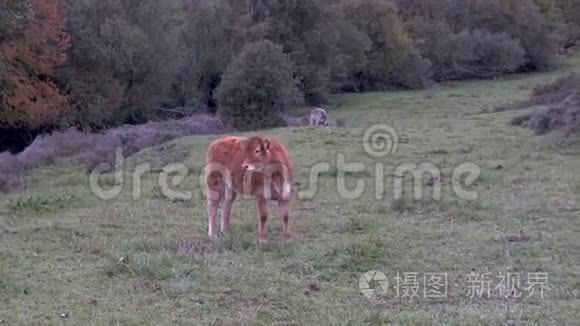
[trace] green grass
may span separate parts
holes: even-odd
[[[9,200],[8,207],[11,212],[15,214],[29,214],[33,212],[39,213],[63,210],[73,205],[78,200],[75,195],[67,194],[51,194],[47,196],[25,196],[19,197]]]
[[[253,200],[239,200],[234,207],[231,233],[213,242],[208,240],[205,207],[198,180],[203,167],[205,148],[214,136],[186,137],[139,153],[128,159],[122,193],[109,202],[92,195],[87,177],[79,167],[36,170],[26,191],[0,199],[0,325],[75,324],[117,325],[168,324],[227,325],[575,325],[580,319],[580,223],[578,205],[580,194],[580,160],[578,139],[562,142],[549,137],[534,137],[531,131],[508,126],[508,122],[517,112],[492,113],[493,107],[528,97],[534,85],[552,80],[576,68],[570,65],[555,73],[513,76],[497,81],[469,81],[445,84],[436,90],[334,96],[329,112],[333,120],[345,119],[348,128],[286,128],[263,131],[283,139],[294,161],[298,191],[302,194],[310,186],[309,171],[314,164],[328,162],[329,170],[319,174],[314,197],[293,200],[291,215],[294,241],[286,246],[280,240],[280,222],[275,205],[271,205],[268,227],[270,243],[262,247],[257,244],[257,216]],[[544,298],[500,298],[492,288],[491,298],[468,298],[467,273],[521,272],[523,282],[529,272],[548,272],[550,285]],[[448,295],[444,298],[422,298],[423,284],[419,289],[420,299],[396,298],[396,272],[448,273]],[[426,174],[422,181],[423,198],[413,199],[411,178],[403,182],[403,198],[394,198],[395,169],[402,164],[431,162],[441,170],[441,200],[432,199],[433,182]],[[397,151],[378,160],[365,154],[362,137],[365,129],[376,123],[391,125],[400,136]],[[191,200],[171,200],[165,197],[159,182],[160,169],[174,158],[190,170],[186,179],[171,189],[192,192]],[[479,165],[482,175],[465,190],[476,191],[479,197],[473,201],[461,199],[452,190],[454,169],[465,162]],[[359,293],[359,278],[370,269],[384,272],[391,283],[383,300],[370,300]],[[351,191],[360,179],[366,183],[361,197],[345,200],[338,191],[337,176],[343,172]],[[153,171],[144,174],[140,198],[133,199],[131,172],[141,163],[150,163]],[[364,163],[365,171],[349,172],[337,165],[337,153],[343,154],[346,162]],[[384,169],[384,195],[376,198],[375,168],[380,162]],[[103,177],[102,187],[115,187],[114,177]]]

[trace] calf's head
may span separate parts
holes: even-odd
[[[266,168],[270,161],[271,157],[271,153],[270,148],[271,144],[269,140],[262,137],[257,136],[247,139],[244,145],[244,160],[242,165],[243,171],[262,171]]]

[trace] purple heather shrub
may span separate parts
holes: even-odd
[[[135,154],[145,148],[161,144],[179,137],[197,134],[215,134],[227,132],[232,130],[218,118],[210,115],[198,115],[182,119],[162,122],[153,122],[136,126],[124,126],[99,133],[88,134],[72,128],[59,132],[55,132],[36,138],[34,142],[22,152],[17,155],[13,155],[9,153],[0,153],[0,191],[6,192],[17,188],[20,184],[20,176],[25,170],[61,163],[68,163],[79,164],[89,169],[93,168],[102,163],[114,163],[115,155],[118,148],[122,149],[125,157]]]

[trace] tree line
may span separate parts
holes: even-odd
[[[201,112],[219,113],[241,129],[281,124],[278,113],[295,105],[323,105],[330,93],[425,88],[439,81],[472,78],[492,78],[506,73],[550,70],[558,66],[560,53],[580,39],[580,0],[163,0],[0,0],[0,128],[24,130],[73,126],[88,130],[185,116]]]

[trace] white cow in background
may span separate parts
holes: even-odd
[[[315,108],[311,111],[310,116],[310,125],[313,126],[319,127],[320,126],[324,127],[328,126],[328,116],[325,110],[321,108]]]

